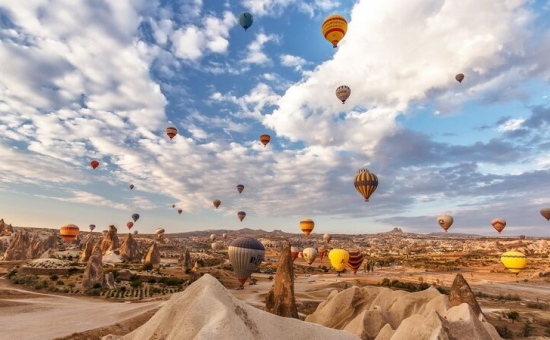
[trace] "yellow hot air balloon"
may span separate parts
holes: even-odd
[[[342,40],[345,35],[347,31],[347,20],[342,16],[338,14],[333,14],[326,17],[322,25],[322,33],[326,40],[332,43],[334,48],[336,48],[340,40]]]
[[[367,169],[360,169],[357,173],[354,180],[354,185],[356,189],[364,198],[367,203],[369,198],[374,192],[377,188],[378,184],[378,179],[376,175],[372,173]]]
[[[339,273],[343,271],[348,264],[349,257],[349,253],[346,250],[342,249],[333,249],[329,252],[328,257],[333,268]]]
[[[309,236],[313,229],[315,224],[313,220],[308,218],[305,218],[300,221],[300,228],[306,237]]]
[[[524,254],[520,252],[516,251],[509,251],[502,254],[500,260],[509,271],[517,275],[520,271],[526,267],[527,260]]]

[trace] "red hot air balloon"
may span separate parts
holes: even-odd
[[[182,213],[182,209],[178,209],[177,211],[179,215],[180,214]]]
[[[130,221],[126,223],[126,225],[129,230],[133,227],[134,223]]]
[[[456,75],[455,78],[459,83],[461,83],[465,77],[464,74],[460,73]]]
[[[237,214],[237,215],[241,222],[242,222],[245,217],[246,217],[246,213],[243,211],[239,211]]]
[[[491,221],[491,223],[494,229],[501,233],[502,231],[506,226],[506,222],[504,219],[500,218],[496,218]]]
[[[266,146],[270,141],[270,135],[266,134],[264,134],[260,136],[260,140],[262,144],[263,144],[265,148]]]
[[[173,126],[168,126],[165,131],[167,135],[170,139],[171,140],[178,134],[178,130],[177,128]]]
[[[92,160],[90,163],[91,167],[94,169],[96,169],[99,165],[100,164],[99,161],[95,160]]]

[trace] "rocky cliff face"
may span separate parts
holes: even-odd
[[[102,256],[100,252],[96,251],[89,259],[83,275],[82,284],[83,291],[94,288],[97,284],[99,287],[103,288],[105,281],[105,276],[103,272]]]
[[[192,263],[192,259],[188,249],[184,248],[178,260],[178,261],[181,265],[184,272],[186,274],[190,273],[191,270],[193,265]]]
[[[295,300],[294,291],[294,280],[293,261],[291,255],[291,245],[287,240],[283,246],[277,268],[277,272],[273,286],[267,296],[265,311],[280,316],[294,318],[298,319],[298,313]]]
[[[85,241],[83,249],[81,254],[80,261],[83,262],[87,262],[91,256],[94,248],[94,239],[93,235],[90,234]]]
[[[24,231],[16,232],[13,238],[4,252],[4,260],[9,261],[25,260],[38,258],[48,250],[56,248],[57,244],[57,237],[54,232],[36,233],[31,233]]]
[[[100,251],[102,255],[105,255],[108,251],[114,253],[118,255],[120,246],[119,241],[117,234],[117,229],[114,225],[110,225],[108,232],[103,238],[95,247]],[[94,251],[95,254],[95,248]]]
[[[160,264],[161,257],[156,242],[154,242],[150,247],[145,257],[144,261],[145,263],[149,262],[153,265],[157,265]]]
[[[13,226],[10,224],[5,224],[4,220],[2,219],[0,219],[0,236],[8,236],[15,232],[14,231]]]
[[[450,291],[449,300],[451,306],[458,306],[464,303],[468,304],[474,313],[477,318],[482,321],[486,320],[472,290],[462,274],[458,273],[454,280]]]
[[[139,261],[143,258],[139,248],[138,244],[132,235],[132,234],[128,233],[120,248],[120,254],[123,259],[127,261]]]

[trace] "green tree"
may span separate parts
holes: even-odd
[[[511,319],[513,323],[517,320],[519,319],[519,313],[516,311],[511,311],[506,314],[506,316],[510,319]]]

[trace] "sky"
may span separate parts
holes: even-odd
[[[538,212],[550,204],[550,20],[550,1],[506,0],[396,0],[392,1],[282,0],[28,0],[24,1],[0,0],[0,217],[16,226],[56,228],[70,222],[87,231],[89,223],[101,230],[113,223],[121,232],[133,212],[141,215],[132,230],[150,234],[160,226],[170,233],[198,230],[247,228],[299,232],[299,221],[307,216],[315,221],[314,233],[376,233],[397,227],[407,232],[426,233],[441,231],[435,217],[444,213],[455,217],[450,232],[498,235],[489,222],[496,217],[506,219],[508,225],[501,235],[549,236],[550,225]],[[320,27],[325,17],[336,12],[348,19],[348,31],[336,49],[323,37]],[[367,204],[353,186],[354,176],[363,167],[377,175],[380,183]],[[253,14],[254,24],[246,31],[238,24],[238,15],[245,10]],[[336,98],[335,88],[348,84],[352,93],[344,105]],[[165,127],[175,125],[180,133],[171,141],[165,134]],[[258,139],[262,133],[272,136],[265,148]],[[241,223],[236,214],[242,209],[247,215]],[[457,72],[466,75],[461,84],[455,80]],[[101,163],[94,171],[89,163],[94,159]],[[211,201],[221,199],[221,206],[216,210]],[[246,187],[239,195],[237,183]]]

